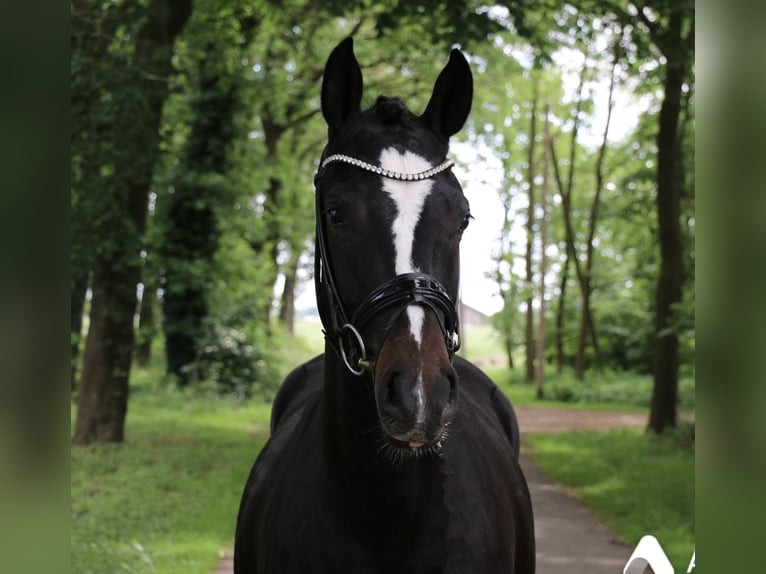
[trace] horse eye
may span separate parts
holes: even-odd
[[[345,225],[345,220],[342,214],[337,208],[331,208],[325,211],[329,221],[332,226],[336,227]]]
[[[470,223],[471,220],[475,218],[469,213],[467,214],[466,214],[461,223],[459,229],[459,233],[463,233]]]

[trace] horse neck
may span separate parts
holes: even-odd
[[[367,372],[360,377],[351,374],[328,344],[325,354],[324,379],[322,401],[322,438],[327,455],[342,464],[351,462],[364,453],[375,452],[379,445],[375,443],[380,440],[372,383]]]
[[[411,537],[426,536],[442,545],[446,539],[447,512],[444,501],[443,481],[444,477],[443,461],[438,457],[427,457],[398,464],[387,459],[381,448],[382,440],[372,386],[372,381],[352,375],[329,348],[325,356],[325,367],[321,414],[323,462],[334,494],[353,524],[366,524],[376,539],[382,540],[391,535],[390,525],[397,524],[397,536]],[[368,521],[370,516],[376,517],[373,522]]]

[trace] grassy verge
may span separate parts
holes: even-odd
[[[167,390],[148,384],[139,384],[132,389],[124,444],[73,448],[71,462],[71,571],[78,574],[111,572],[209,574],[220,558],[220,553],[232,545],[239,499],[253,460],[267,437],[270,405],[217,398],[210,394]],[[137,379],[152,378],[152,371],[139,371]]]
[[[604,522],[621,535],[628,544],[635,545],[642,536],[651,534],[656,537],[678,572],[685,572],[694,548],[694,470],[693,427],[684,424],[674,435],[660,438],[653,437],[638,429],[621,429],[603,432],[581,432],[557,434],[534,434],[527,437],[528,454],[534,462],[555,480],[566,487]]]
[[[240,495],[254,458],[267,438],[270,405],[261,401],[220,398],[208,391],[182,392],[159,384],[163,377],[162,364],[148,369],[134,368],[125,444],[72,449],[71,465],[71,571],[76,574],[113,572],[208,574],[219,560],[220,552],[231,547]],[[637,430],[614,433],[579,433],[570,435],[532,436],[529,440],[536,461],[557,480],[573,488],[578,496],[631,543],[643,534],[654,533],[676,564],[687,560],[693,540],[693,486],[693,454],[680,454],[662,442],[653,442]],[[321,328],[315,323],[297,326],[295,338],[284,335],[274,351],[281,375],[322,350]],[[489,373],[516,404],[621,410],[643,410],[634,404],[537,401],[533,386],[520,383],[508,369],[495,369]]]
[[[622,372],[588,373],[585,382],[578,382],[571,372],[566,371],[560,376],[556,376],[554,372],[546,373],[543,399],[537,399],[535,386],[523,381],[522,369],[512,371],[506,368],[488,368],[484,371],[493,379],[516,406],[529,406],[634,412],[644,412],[649,408],[653,382],[650,376]],[[686,377],[679,381],[679,409],[685,413],[693,413],[695,409],[695,394],[694,379]]]

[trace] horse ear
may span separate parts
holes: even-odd
[[[429,126],[446,139],[459,131],[465,122],[470,111],[473,93],[473,80],[471,71],[467,61],[459,50],[452,49],[449,61],[438,77],[430,100],[421,117]]]
[[[331,53],[326,64],[324,72],[321,93],[321,104],[322,112],[331,132],[339,130],[350,116],[360,110],[363,87],[362,74],[360,68],[353,52],[353,37],[348,37],[339,44]]]

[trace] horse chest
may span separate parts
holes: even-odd
[[[340,475],[329,472],[319,451],[312,456],[303,457],[298,461],[275,457],[293,468],[289,473],[277,464],[264,472],[258,497],[265,504],[263,525],[257,545],[261,572],[337,572],[374,573],[397,572],[407,573],[476,571],[487,572],[508,572],[507,548],[495,542],[498,530],[494,515],[478,509],[491,507],[493,501],[484,492],[468,491],[465,486],[472,470],[459,465],[450,471],[445,470],[443,460],[437,459],[408,473],[402,468],[380,473],[353,472]],[[269,470],[276,476],[290,476],[289,480],[272,481]]]

